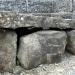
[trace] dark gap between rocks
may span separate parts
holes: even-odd
[[[32,33],[43,30],[42,28],[29,27],[22,27],[18,28],[15,30],[17,34],[17,41],[18,39],[17,44],[19,48],[19,43],[20,37],[31,34]]]
[[[5,31],[10,31],[15,32],[15,29],[9,28],[0,28],[0,30]]]
[[[20,37],[28,35],[35,32],[43,30],[42,28],[29,27],[22,27],[15,29],[15,30],[17,34],[17,54],[18,52],[19,45]],[[16,58],[17,62],[16,63],[17,65],[21,65],[18,60],[18,58]]]
[[[47,30],[52,30],[59,31],[63,31],[67,32],[68,31],[75,30],[71,28],[56,28],[52,27],[51,29],[51,27]]]

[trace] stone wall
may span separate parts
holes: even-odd
[[[25,13],[26,12],[39,13],[52,13],[64,11],[65,12],[71,12],[75,11],[75,1],[73,0],[0,0],[0,10],[4,11],[2,10],[11,11],[15,11]]]
[[[17,65],[22,67],[26,70],[29,70],[37,67],[42,64],[50,64],[57,63],[62,61],[62,57],[65,51],[69,51],[71,53],[75,55],[75,19],[73,19],[73,13],[67,13],[61,14],[61,12],[58,16],[58,14],[27,14],[5,11],[4,12],[0,12],[0,72],[13,72],[14,67],[18,66]]]
[[[38,68],[36,73],[36,67],[37,69],[39,65],[41,67],[42,64],[48,64],[49,67],[49,64],[53,64],[60,63],[66,51],[67,51],[72,54],[75,55],[75,0],[0,0],[0,75],[47,75],[42,72],[42,74],[38,73],[39,72]],[[50,71],[54,67],[52,66],[50,70],[48,69],[46,69]],[[55,75],[50,73],[49,75]],[[56,73],[56,75],[60,75],[58,74]],[[45,70],[44,68],[41,69]],[[57,65],[56,66],[59,68]],[[67,67],[68,69],[68,66]],[[74,73],[75,75],[75,72]]]

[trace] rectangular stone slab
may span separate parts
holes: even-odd
[[[4,71],[12,72],[12,71],[16,64],[16,55],[17,45],[16,47],[17,43],[16,45],[17,40],[17,36],[14,32],[10,31],[2,30],[0,28],[0,72],[6,72]]]
[[[27,14],[12,12],[0,12],[0,28],[10,28],[15,29],[21,27],[33,27],[31,26],[38,27],[42,27],[43,29],[56,28],[63,29],[70,28],[75,29],[75,19],[63,19],[60,15],[59,17],[57,16],[53,17],[45,16],[36,16],[32,14]]]

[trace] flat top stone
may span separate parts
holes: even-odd
[[[59,17],[57,16],[52,16],[54,17],[50,16],[52,17],[42,15],[38,16],[39,15],[36,16],[32,13],[27,13],[29,14],[25,13],[20,13],[8,11],[2,11],[4,12],[0,11],[0,28],[10,28],[15,29],[21,27],[28,27],[32,26],[36,27],[40,27],[44,29],[55,28],[61,28],[59,29],[63,28],[61,29],[71,28],[75,29],[75,19],[65,19],[60,16]]]

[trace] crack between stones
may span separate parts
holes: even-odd
[[[34,33],[38,31],[45,31],[49,30],[58,31],[63,31],[67,32],[75,29],[69,28],[65,29],[55,28],[51,28],[51,27],[48,29],[44,29],[40,27],[36,27],[30,26],[32,27],[22,27],[14,29],[10,28],[0,28],[0,30],[9,31],[15,32],[17,35],[17,52],[18,54],[19,43],[20,37],[28,35]],[[21,65],[18,60],[17,55],[16,58],[16,65]],[[18,62],[17,63],[17,61],[18,61]]]

